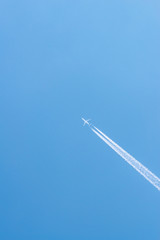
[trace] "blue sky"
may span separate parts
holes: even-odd
[[[0,95],[1,99],[0,138],[1,149],[0,154],[1,209],[0,220],[1,229],[0,238],[4,240],[16,239],[45,240],[73,240],[126,239],[135,240],[149,239],[156,240],[160,239],[159,207],[160,193],[149,183],[117,155],[86,127],[82,127],[81,117],[91,118],[93,124],[99,128],[153,172],[160,177],[160,150],[159,146],[160,126],[160,69],[159,65],[160,61],[160,6],[159,1],[101,1],[63,1],[59,0],[21,1],[1,1],[0,8],[0,25],[1,31],[0,44],[1,48],[0,63],[1,68],[0,75],[1,82]]]

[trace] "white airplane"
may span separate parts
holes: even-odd
[[[85,124],[88,124],[89,126],[92,125],[88,122],[92,119],[85,120],[83,117],[82,119],[84,122],[83,126],[85,126]]]

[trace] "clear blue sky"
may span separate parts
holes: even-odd
[[[143,0],[121,1],[97,1],[91,0],[73,1],[52,0],[38,1],[2,0],[0,6],[0,27],[1,31],[0,42],[1,49],[0,58],[0,105],[1,109],[0,124],[0,167],[1,171],[0,178],[1,195],[0,202],[0,239],[7,240],[114,240],[120,239],[125,240],[160,240],[160,192],[149,183],[117,155],[86,127],[82,127],[81,117],[91,118],[94,125],[99,128],[157,175],[160,177],[160,150],[159,145],[160,129],[160,2],[155,0],[147,1]]]

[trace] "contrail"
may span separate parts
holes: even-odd
[[[148,169],[133,157],[117,144],[108,137],[101,131],[93,125],[90,127],[93,132],[98,136],[108,145],[118,154],[127,162],[134,168],[142,175],[153,185],[160,191],[160,179],[155,175]]]

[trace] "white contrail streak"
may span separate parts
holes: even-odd
[[[91,128],[92,131],[97,135],[118,154],[127,162],[134,168],[142,175],[153,185],[159,190],[160,190],[160,179],[149,170],[133,157],[123,149],[117,144],[113,141],[97,128],[92,125]]]

